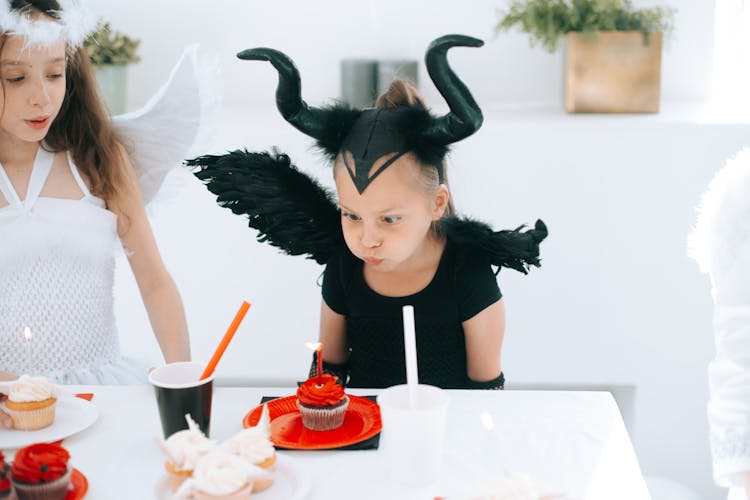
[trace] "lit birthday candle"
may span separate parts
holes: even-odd
[[[312,350],[316,351],[317,369],[317,383],[322,384],[321,378],[323,373],[322,366],[322,343],[319,342],[315,343],[306,342],[306,346]]]
[[[26,365],[27,371],[26,369],[27,374],[31,375],[32,371],[31,358],[31,345],[32,335],[29,326],[25,326],[23,331],[23,335],[25,340],[26,348]]]

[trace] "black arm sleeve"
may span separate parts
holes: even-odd
[[[477,382],[469,379],[469,384],[468,389],[500,390],[504,390],[504,385],[505,381],[504,374],[501,372],[497,378],[488,381],[482,382]]]
[[[502,298],[502,295],[498,286],[495,275],[489,262],[485,257],[474,253],[465,255],[457,269],[456,284],[459,303],[460,318],[462,322],[471,318]]]

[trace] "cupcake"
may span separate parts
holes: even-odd
[[[23,375],[11,384],[5,403],[7,412],[13,421],[14,428],[21,430],[35,430],[50,426],[54,420],[57,399],[54,386],[49,380],[43,377],[34,377]]]
[[[165,464],[170,487],[174,491],[178,489],[182,482],[191,477],[199,459],[214,449],[216,444],[213,440],[208,439],[187,413],[185,417],[189,428],[174,433],[165,440],[158,440],[158,444],[167,456]]]
[[[10,471],[10,465],[6,463],[2,453],[0,450],[0,500],[16,500],[18,498],[12,485]]]
[[[221,448],[243,459],[248,463],[266,470],[270,473],[265,480],[254,480],[252,491],[255,493],[266,489],[273,484],[275,472],[276,456],[276,451],[270,439],[270,420],[267,405],[263,405],[261,416],[256,426],[245,428],[222,444]]]
[[[176,492],[175,498],[191,498],[197,500],[221,499],[226,500],[244,500],[249,498],[255,482],[265,480],[270,473],[265,470],[250,464],[241,458],[224,450],[218,449],[201,457],[196,466],[192,477],[184,482]]]
[[[11,468],[11,475],[12,483],[20,500],[63,500],[66,496],[72,468],[68,466],[69,455],[68,451],[58,444],[38,443],[20,449],[16,452]]]
[[[338,378],[327,374],[308,378],[297,390],[297,404],[302,417],[303,426],[311,430],[322,431],[336,429],[342,425],[349,402],[349,398],[345,395],[343,387],[336,382]]]

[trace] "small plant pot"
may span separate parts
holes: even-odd
[[[566,110],[570,113],[655,113],[659,111],[662,37],[660,32],[650,33],[646,42],[641,32],[625,31],[599,32],[597,40],[586,39],[578,32],[567,34]]]
[[[126,82],[127,74],[127,65],[103,65],[96,67],[96,76],[101,96],[104,100],[111,115],[121,114],[125,112]]]

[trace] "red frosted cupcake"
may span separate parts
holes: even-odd
[[[70,457],[68,451],[58,444],[38,443],[19,449],[16,453],[11,468],[12,483],[18,495],[21,500],[63,500],[66,496],[71,470],[67,463]]]
[[[321,431],[336,429],[342,425],[349,402],[349,398],[345,395],[343,387],[336,382],[338,378],[327,374],[309,378],[297,389],[297,404],[301,414],[304,427],[312,430]]]
[[[18,500],[11,482],[10,467],[6,462],[2,453],[0,450],[0,500]]]

